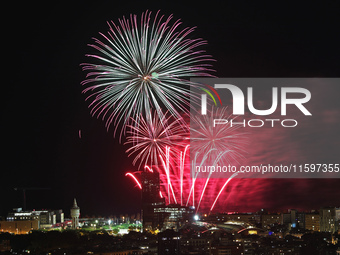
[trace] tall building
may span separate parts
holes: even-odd
[[[291,225],[293,228],[297,227],[298,219],[297,220],[298,214],[298,213],[296,209],[289,209],[288,211],[290,214],[290,221]]]
[[[305,213],[303,212],[299,212],[295,209],[290,209],[289,208],[288,213],[283,213],[282,216],[282,223],[290,228],[297,228],[304,229],[305,227]]]
[[[336,208],[335,210],[336,218],[336,223],[338,234],[340,234],[340,208]]]
[[[161,198],[160,193],[160,181],[158,172],[142,172],[141,176],[142,184],[142,210],[143,230],[153,230],[157,228],[161,228],[162,220],[154,211],[155,208],[164,206],[165,202],[164,198]]]
[[[320,209],[320,231],[323,232],[329,232],[334,233],[338,231],[338,223],[339,219],[337,217],[337,212],[340,208],[330,207],[324,207]]]
[[[142,209],[143,229],[147,231],[150,230],[158,230],[167,229],[171,228],[176,230],[186,222],[188,222],[193,219],[194,209],[185,206],[181,206],[177,204],[165,205],[165,198],[161,197],[160,190],[160,181],[158,172],[142,172],[141,176],[142,190]]]
[[[76,200],[74,197],[74,202],[72,208],[71,207],[70,212],[72,220],[72,229],[77,229],[79,227],[79,223],[80,209],[77,204]]]

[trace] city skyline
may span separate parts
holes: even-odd
[[[226,10],[217,5],[177,7],[154,3],[149,6],[139,3],[132,6],[126,4],[118,8],[108,2],[97,5],[65,6],[61,4],[52,9],[33,5],[14,7],[15,12],[7,28],[9,44],[12,56],[6,67],[10,69],[10,79],[5,89],[5,106],[2,110],[4,120],[3,133],[6,137],[5,145],[4,166],[2,172],[1,198],[2,202],[0,215],[4,216],[12,207],[22,207],[22,191],[13,188],[47,188],[47,190],[26,190],[27,208],[34,209],[50,208],[68,210],[75,196],[83,214],[94,215],[103,215],[138,212],[141,207],[141,191],[124,174],[138,170],[132,164],[133,159],[125,153],[127,147],[113,136],[113,128],[107,131],[102,121],[90,116],[80,83],[85,78],[79,65],[86,61],[87,45],[91,39],[107,29],[106,21],[118,19],[131,13],[140,14],[148,9],[154,12],[160,9],[163,14],[174,14],[174,19],[181,19],[186,26],[197,26],[194,36],[208,40],[205,50],[217,60],[214,64],[217,77],[338,77],[339,37],[335,32],[339,19],[332,7],[294,5],[293,10],[288,4],[280,10],[273,10],[268,6],[254,6],[229,3]],[[329,205],[338,206],[340,191],[340,179],[303,179],[299,180],[250,179],[240,182],[231,182],[223,195],[225,202],[220,211],[254,211],[264,208],[279,210],[283,208],[311,209]],[[288,10],[292,16],[285,17]]]
[[[155,207],[153,213],[148,216],[143,216],[143,225],[139,216],[122,215],[118,217],[104,218],[82,218],[78,220],[79,207],[74,199],[74,203],[71,209],[72,220],[65,218],[62,210],[50,211],[27,211],[15,210],[7,216],[6,221],[0,221],[1,239],[0,250],[16,254],[37,254],[42,251],[48,251],[52,254],[66,253],[76,251],[80,254],[102,251],[138,254],[186,254],[193,252],[197,254],[217,254],[221,252],[238,255],[247,254],[251,255],[272,252],[269,254],[315,254],[329,252],[333,254],[340,251],[339,245],[340,221],[340,208],[332,207],[324,207],[317,211],[306,213],[293,209],[279,213],[269,213],[264,210],[245,214],[235,213],[223,213],[195,215],[192,209],[176,205],[165,206],[161,205]],[[144,180],[147,187],[143,195],[146,208],[154,203],[148,203],[153,200],[151,190],[155,188],[153,179],[146,176]]]

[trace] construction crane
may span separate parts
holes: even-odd
[[[14,189],[15,191],[22,190],[23,192],[23,209],[25,212],[26,208],[26,190],[49,190],[50,188],[33,187],[15,187]]]

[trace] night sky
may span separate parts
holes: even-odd
[[[2,37],[5,69],[3,73],[2,94],[4,102],[1,106],[3,147],[0,188],[0,215],[6,216],[7,211],[14,207],[22,207],[22,191],[15,191],[13,187],[48,188],[44,190],[30,190],[26,192],[28,209],[63,209],[67,217],[74,197],[76,197],[83,216],[101,215],[105,216],[139,212],[141,193],[131,180],[124,176],[128,170],[133,171],[132,161],[125,153],[126,147],[113,137],[113,130],[106,131],[103,121],[90,116],[80,83],[86,75],[81,71],[80,64],[87,61],[85,54],[92,50],[86,45],[92,42],[91,38],[108,29],[106,21],[116,20],[131,13],[139,15],[146,10],[158,11],[165,15],[174,14],[174,19],[181,19],[185,26],[198,27],[192,35],[207,40],[206,51],[217,60],[214,64],[217,77],[339,77],[340,71],[339,3],[323,1],[318,4],[275,3],[267,4],[251,1],[247,3],[224,1],[187,2],[137,1],[81,1],[77,4],[60,1],[43,5],[32,2],[22,3],[11,1],[3,11],[6,17],[2,24]],[[263,207],[273,210],[287,208],[310,209],[328,205],[340,206],[340,179],[326,180],[276,180],[250,180],[248,186],[241,182],[229,188],[238,194],[223,210],[255,211]],[[243,196],[241,190],[249,195]]]

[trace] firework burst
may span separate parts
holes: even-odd
[[[201,39],[192,39],[188,37],[195,29],[189,28],[180,29],[181,21],[172,22],[172,14],[167,18],[160,16],[158,11],[152,20],[151,13],[147,11],[141,15],[140,21],[136,15],[130,15],[130,19],[122,18],[117,24],[113,22],[109,23],[109,30],[106,34],[100,33],[102,39],[94,39],[95,43],[90,45],[97,53],[85,55],[93,59],[92,63],[82,64],[83,70],[87,72],[87,78],[81,83],[85,88],[82,93],[90,93],[86,100],[90,100],[91,114],[106,119],[107,129],[113,122],[116,133],[119,122],[123,127],[121,133],[125,132],[126,127],[131,119],[143,115],[149,122],[152,118],[151,113],[154,108],[160,119],[163,119],[161,108],[167,109],[171,115],[180,120],[182,119],[180,112],[188,113],[190,86],[198,86],[188,79],[193,76],[209,76],[211,58],[198,48],[207,43]]]
[[[126,151],[130,156],[135,155],[133,162],[134,165],[139,160],[139,167],[148,165],[150,166],[159,164],[159,156],[164,157],[166,152],[166,147],[174,146],[172,145],[177,143],[177,145],[171,154],[172,159],[178,155],[178,151],[181,147],[185,146],[183,142],[185,141],[188,135],[188,127],[183,125],[180,121],[167,112],[161,115],[161,118],[155,111],[149,122],[141,115],[137,116],[137,118],[133,119],[131,125],[128,125],[127,137],[126,138],[128,142],[124,143],[132,146]]]

